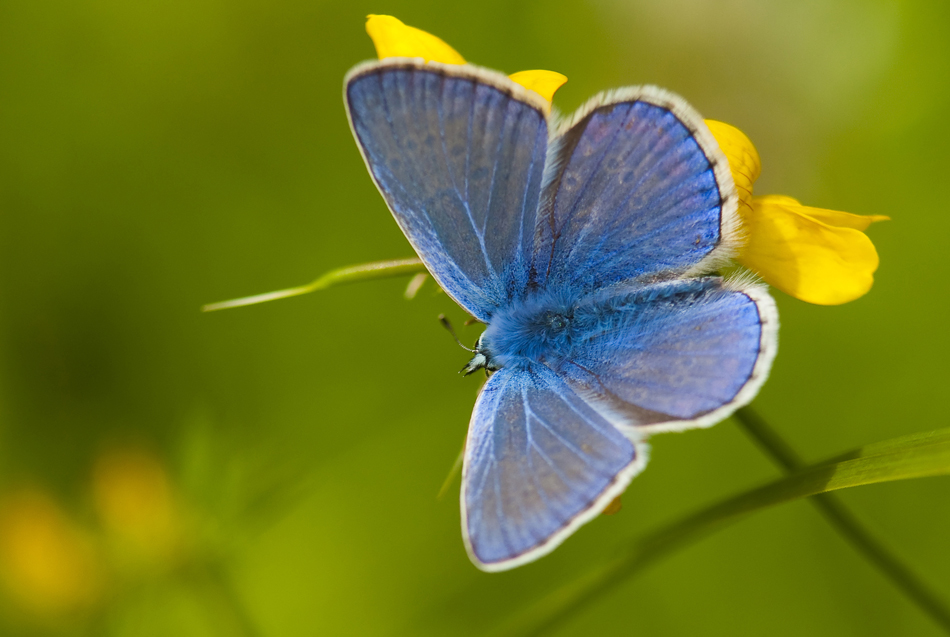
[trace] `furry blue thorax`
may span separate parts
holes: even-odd
[[[523,368],[533,363],[545,363],[552,359],[571,359],[574,346],[587,347],[599,337],[626,327],[635,327],[643,310],[676,298],[679,303],[695,304],[703,295],[722,284],[719,278],[697,278],[644,285],[629,285],[613,286],[591,294],[573,296],[559,291],[548,291],[514,304],[495,315],[476,345],[476,358],[483,357],[483,366],[492,371],[507,367]]]

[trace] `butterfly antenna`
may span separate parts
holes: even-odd
[[[468,347],[463,344],[462,343],[457,336],[450,322],[447,317],[443,314],[439,314],[438,319],[443,326],[451,335],[457,344],[464,349],[470,352],[475,352],[475,350]]]

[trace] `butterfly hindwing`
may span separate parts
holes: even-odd
[[[725,282],[717,277],[686,279],[606,292],[590,299],[575,310],[574,321],[580,326],[569,351],[550,358],[549,365],[567,380],[568,384],[625,430],[629,427],[640,435],[712,425],[751,400],[764,381],[776,351],[777,313],[772,299],[760,286]]]
[[[679,276],[698,269],[709,271],[721,257],[727,257],[735,241],[737,197],[728,164],[701,117],[679,97],[653,87],[628,88],[593,100],[570,119],[552,143],[536,236],[534,281],[544,288],[588,292],[622,281],[648,281]]]
[[[492,375],[479,396],[470,425],[466,446],[461,498],[463,533],[472,560],[484,570],[502,570],[522,564],[549,552],[580,525],[599,513],[629,482],[646,462],[646,446],[629,440],[547,368],[538,364],[519,368],[506,368]]]
[[[453,66],[399,59],[360,65],[347,74],[344,95],[351,126],[367,166],[396,219],[424,263],[446,292],[477,318],[486,322],[497,308],[507,304],[526,289],[548,138],[546,106],[541,98],[498,73],[469,66]]]

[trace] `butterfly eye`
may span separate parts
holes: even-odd
[[[566,328],[569,324],[569,319],[564,315],[557,313],[550,313],[547,320],[548,326],[554,330],[560,331]]]

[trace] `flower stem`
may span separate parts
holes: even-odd
[[[856,517],[836,495],[826,493],[813,496],[810,500],[822,515],[853,547],[875,566],[900,590],[950,635],[950,611],[943,601],[907,566],[863,527]],[[760,448],[788,473],[794,473],[806,466],[801,458],[758,413],[750,407],[743,407],[736,412],[733,417]]]
[[[209,595],[209,606],[216,611],[214,619],[223,634],[229,634],[238,637],[259,637],[260,633],[250,616],[243,602],[235,589],[223,563],[219,561],[210,561],[196,567],[198,577]]]

